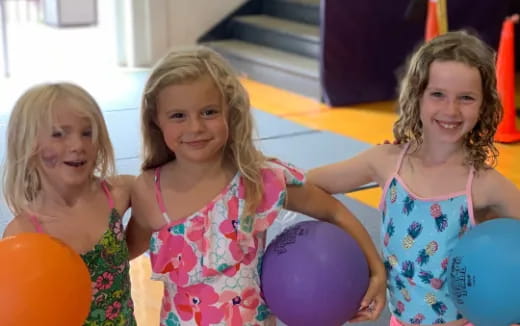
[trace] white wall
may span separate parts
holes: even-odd
[[[44,9],[44,19],[46,23],[55,26],[74,26],[89,25],[95,23],[97,20],[96,13],[97,15],[96,0],[45,0],[42,2]]]
[[[117,0],[117,11],[120,16],[117,25],[120,37],[119,45],[120,49],[118,57],[120,64],[132,67],[150,67],[172,47],[192,45],[196,43],[197,39],[207,32],[229,14],[248,0]]]
[[[203,35],[230,13],[247,1],[245,0],[168,0],[168,25],[169,35],[168,40],[170,46],[195,44],[196,40]]]

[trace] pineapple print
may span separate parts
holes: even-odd
[[[434,294],[430,293],[425,296],[425,302],[431,306],[435,313],[440,316],[444,315],[447,309],[447,307],[443,302],[439,301],[437,301],[437,299]]]
[[[406,197],[403,202],[404,202],[402,211],[403,213],[404,214],[409,215],[412,210],[413,210],[415,202],[410,196],[406,196]]]
[[[395,231],[395,227],[392,219],[391,218],[387,226],[386,233],[384,239],[384,245],[385,247],[388,246],[390,239],[391,238]]]
[[[391,181],[390,186],[390,202],[393,203],[397,200],[397,194],[396,183],[397,183],[395,178]]]
[[[443,270],[443,272],[446,272],[447,270],[448,265],[449,261],[449,258],[444,258],[441,263],[441,267]]]
[[[413,280],[413,279],[415,272],[415,267],[413,262],[411,261],[405,261],[404,263],[403,261],[401,275],[405,277],[408,281],[410,285],[415,286],[416,284]]]
[[[396,256],[395,255],[391,255],[388,257],[388,261],[390,265],[390,266],[395,267],[398,265],[398,261]]]
[[[402,316],[402,314],[405,310],[405,308],[404,304],[400,301],[398,301],[396,305],[396,309],[394,309],[393,313],[397,316]]]
[[[432,288],[437,289],[441,289],[444,284],[444,282],[439,278],[435,278],[431,271],[427,271],[421,270],[419,274],[419,278],[423,281],[422,282],[426,284],[430,284]]]
[[[467,230],[468,226],[469,218],[468,208],[463,206],[461,206],[459,218],[460,229],[458,234],[459,238],[463,236]]]
[[[402,241],[402,244],[405,249],[410,249],[413,245],[415,241],[415,240],[420,234],[422,230],[422,226],[419,222],[414,222],[408,227],[407,231],[408,235],[405,236]]]
[[[430,257],[434,255],[437,252],[438,248],[438,243],[435,241],[430,241],[432,242],[428,243],[425,249],[421,249],[417,258],[416,261],[420,266],[422,266],[428,263]]]
[[[387,277],[393,268],[389,261],[387,260],[385,260],[384,262],[384,266],[387,274]]]
[[[411,300],[411,298],[407,289],[404,283],[398,275],[395,278],[395,285],[396,287],[400,292],[406,301],[410,302]]]
[[[430,208],[430,212],[431,216],[435,219],[436,226],[438,231],[442,232],[447,228],[448,224],[448,222],[446,214],[443,214],[441,208],[439,204],[435,203]]]
[[[414,316],[414,317],[410,319],[410,323],[419,325],[424,321],[425,317],[423,314],[419,313],[418,314]]]

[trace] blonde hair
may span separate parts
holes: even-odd
[[[41,189],[41,177],[37,167],[38,151],[38,137],[47,129],[52,128],[54,113],[54,104],[57,100],[70,98],[81,104],[77,109],[78,113],[88,118],[92,126],[93,140],[98,146],[97,160],[95,166],[94,175],[103,179],[114,174],[114,153],[102,113],[94,98],[80,87],[70,83],[47,83],[32,87],[28,90],[18,99],[10,116],[7,129],[7,149],[5,166],[3,178],[4,195],[7,204],[13,213],[17,215],[28,209],[29,204],[34,201]]]
[[[221,56],[206,47],[197,47],[195,48],[172,51],[160,60],[153,70],[146,84],[142,101],[141,115],[143,146],[143,159],[142,170],[152,169],[163,165],[175,159],[175,154],[168,147],[165,142],[161,131],[156,122],[157,114],[156,98],[162,90],[171,85],[177,85],[194,81],[205,76],[210,76],[221,95],[223,101],[229,106],[229,114],[228,118],[230,133],[225,149],[224,155],[240,172],[245,177],[246,203],[245,216],[252,215],[263,198],[263,187],[260,169],[265,162],[265,158],[261,152],[256,149],[252,139],[253,125],[249,97],[246,91],[231,68]]]
[[[399,107],[399,117],[394,126],[394,138],[401,142],[413,142],[419,147],[422,142],[422,124],[420,118],[420,102],[429,80],[429,69],[432,62],[437,61],[456,61],[478,69],[482,83],[483,100],[478,122],[466,136],[464,140],[464,147],[466,151],[466,163],[478,170],[484,168],[496,166],[498,151],[494,145],[494,136],[502,116],[502,108],[496,88],[495,51],[477,37],[471,35],[464,31],[458,31],[445,33],[420,46],[410,59],[406,73],[401,83],[398,103]]]

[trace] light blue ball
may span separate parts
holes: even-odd
[[[451,296],[462,315],[476,326],[506,326],[520,322],[520,220],[508,218],[500,218],[487,221],[478,225],[461,238],[452,252],[448,267],[448,285]]]

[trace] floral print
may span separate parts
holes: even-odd
[[[129,274],[128,249],[125,241],[122,223],[122,219],[116,209],[112,209],[109,224],[109,228],[105,233],[99,243],[90,251],[82,255],[82,257],[86,264],[90,272],[92,284],[92,301],[90,313],[84,325],[87,326],[134,326],[136,323],[133,312],[133,303],[131,297],[131,287]]]
[[[153,234],[150,244],[150,254],[154,279],[163,281],[165,285],[161,314],[161,326],[182,325],[197,325],[262,326],[271,325],[275,322],[261,296],[260,283],[260,273],[261,257],[263,255],[267,228],[274,222],[285,202],[287,184],[296,185],[303,184],[304,174],[288,164],[271,159],[261,171],[264,187],[263,199],[254,217],[241,216],[245,201],[245,190],[242,176],[238,173],[224,190],[204,208],[187,218],[180,221],[175,221]]]

